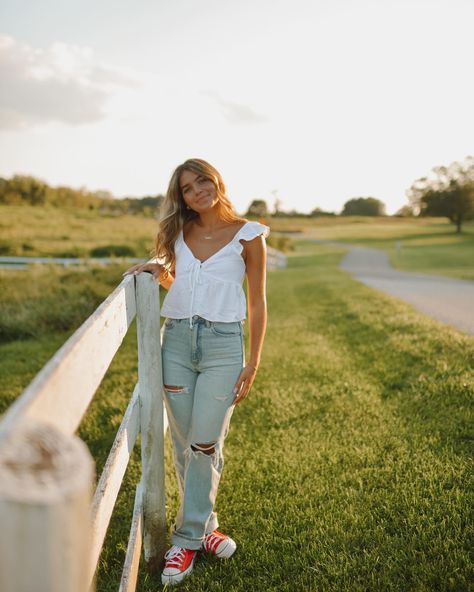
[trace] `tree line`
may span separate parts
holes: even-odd
[[[311,217],[313,218],[337,216],[336,212],[326,211],[318,207],[312,210],[309,214],[298,212],[297,210],[285,211],[280,209],[279,204],[279,200],[276,200],[274,211],[270,211],[265,200],[256,199],[252,201],[245,215],[252,216],[265,217],[270,215],[274,217]],[[379,199],[372,197],[357,197],[346,201],[340,214],[343,216],[385,216],[385,204]]]
[[[427,175],[416,180],[406,192],[408,203],[397,212],[396,216],[436,216],[447,217],[455,226],[457,232],[461,232],[463,223],[474,218],[474,156],[469,156],[460,162],[456,161],[447,166],[434,166]],[[76,189],[64,186],[52,187],[45,182],[32,176],[15,175],[9,179],[0,178],[0,204],[66,207],[96,210],[100,213],[113,215],[130,214],[155,215],[164,197],[160,194],[138,198],[117,199],[108,191],[89,191],[84,188]],[[285,211],[281,209],[281,202],[277,197],[273,211],[269,209],[266,200],[255,199],[251,202],[245,215],[262,218],[270,216],[279,217],[310,217],[315,218],[339,215],[316,207],[309,214],[299,212],[295,210]],[[374,197],[355,197],[346,201],[339,216],[385,216],[385,203]]]
[[[468,220],[474,219],[474,156],[468,156],[462,161],[455,161],[447,166],[436,166],[432,168],[429,174],[416,180],[407,191],[408,204],[404,205],[395,215],[405,217],[422,216],[446,217],[455,225],[457,234],[461,232],[463,223]],[[340,214],[342,216],[385,216],[385,205],[381,200],[371,197],[358,197],[346,201]],[[306,217],[336,216],[335,212],[326,212],[317,207],[308,214],[302,213],[295,210],[288,212],[280,211],[281,202],[278,198],[275,202],[274,212],[270,212],[265,200],[253,200],[246,214],[261,217],[269,216]]]
[[[52,187],[45,182],[32,176],[14,175],[10,179],[0,178],[0,205],[31,205],[36,206],[67,207],[81,209],[96,210],[103,214],[119,215],[124,214],[138,214],[153,216],[159,207],[163,198],[161,194],[136,198],[116,199],[110,192],[102,190],[98,191],[90,191],[84,188],[75,189],[67,186]]]

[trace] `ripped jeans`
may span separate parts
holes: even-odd
[[[181,503],[174,527],[171,543],[189,549],[200,549],[205,536],[218,527],[217,515],[213,510],[220,478],[224,464],[223,447],[234,408],[233,401],[235,397],[233,390],[244,364],[244,351],[242,322],[210,322],[196,315],[192,319],[192,328],[188,319],[166,319],[163,332],[162,357],[165,403],[168,416]]]

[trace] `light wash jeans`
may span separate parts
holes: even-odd
[[[190,549],[200,549],[205,536],[218,527],[217,515],[213,510],[220,478],[224,463],[223,448],[234,406],[234,396],[233,389],[244,364],[243,322],[210,322],[196,315],[192,319],[192,327],[188,319],[165,319],[162,347],[163,377],[165,388],[165,403],[168,415],[181,502],[172,537],[173,544]],[[214,453],[207,455],[199,445],[213,445]]]

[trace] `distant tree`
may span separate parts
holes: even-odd
[[[385,215],[385,204],[381,201],[375,198],[371,197],[364,198],[364,197],[349,199],[344,205],[341,215],[346,216],[381,216]]]
[[[415,213],[413,207],[410,205],[403,205],[395,214],[396,217],[414,217]]]
[[[98,206],[100,200],[83,188],[78,190],[65,186],[59,186],[54,188],[50,188],[49,192],[50,196],[48,201],[56,207],[67,207],[85,209],[95,205]]]
[[[16,175],[1,185],[0,203],[11,204],[16,204],[27,203],[31,205],[42,205],[47,201],[49,188],[45,182],[32,176]]]
[[[274,203],[273,216],[277,217],[281,214],[282,210],[282,206],[283,204],[282,200],[277,197],[275,197]]]
[[[291,209],[291,210],[285,212],[284,215],[287,217],[305,217],[308,215],[295,209]]]
[[[95,197],[100,200],[113,200],[114,196],[110,191],[106,190],[97,190],[93,192],[94,197]]]
[[[264,217],[268,215],[268,208],[266,202],[263,200],[257,200],[252,201],[245,215],[248,216]]]
[[[316,207],[310,212],[309,216],[314,218],[321,217],[325,217],[336,216],[335,212],[331,212],[325,211],[318,207]]]
[[[114,200],[124,203],[127,212],[134,214],[142,214],[148,217],[154,216],[160,207],[163,200],[164,200],[164,196],[159,194],[155,196],[148,196],[141,198],[126,198],[122,200]]]
[[[438,216],[447,217],[456,227],[456,232],[461,234],[463,221],[474,218],[474,156],[469,156],[462,162],[455,161],[448,166],[438,166],[433,168],[428,176],[417,179],[406,193],[412,207],[418,211],[420,216]]]
[[[95,210],[104,215],[119,215],[128,213],[149,216],[153,216],[164,198],[162,195],[148,196],[141,198],[132,198],[116,199],[110,191],[100,190],[92,192],[83,187],[76,189],[65,186],[51,187],[41,180],[30,176],[15,175],[9,179],[0,178],[0,204],[19,205],[32,205],[37,206],[48,205],[59,208],[71,208]]]

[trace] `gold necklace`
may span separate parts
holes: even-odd
[[[213,235],[213,231],[211,231],[211,234],[203,234],[201,238],[206,240],[210,240],[214,238]]]
[[[204,234],[203,233],[202,238],[208,240],[213,239],[213,234],[211,230],[211,234],[208,235]]]

